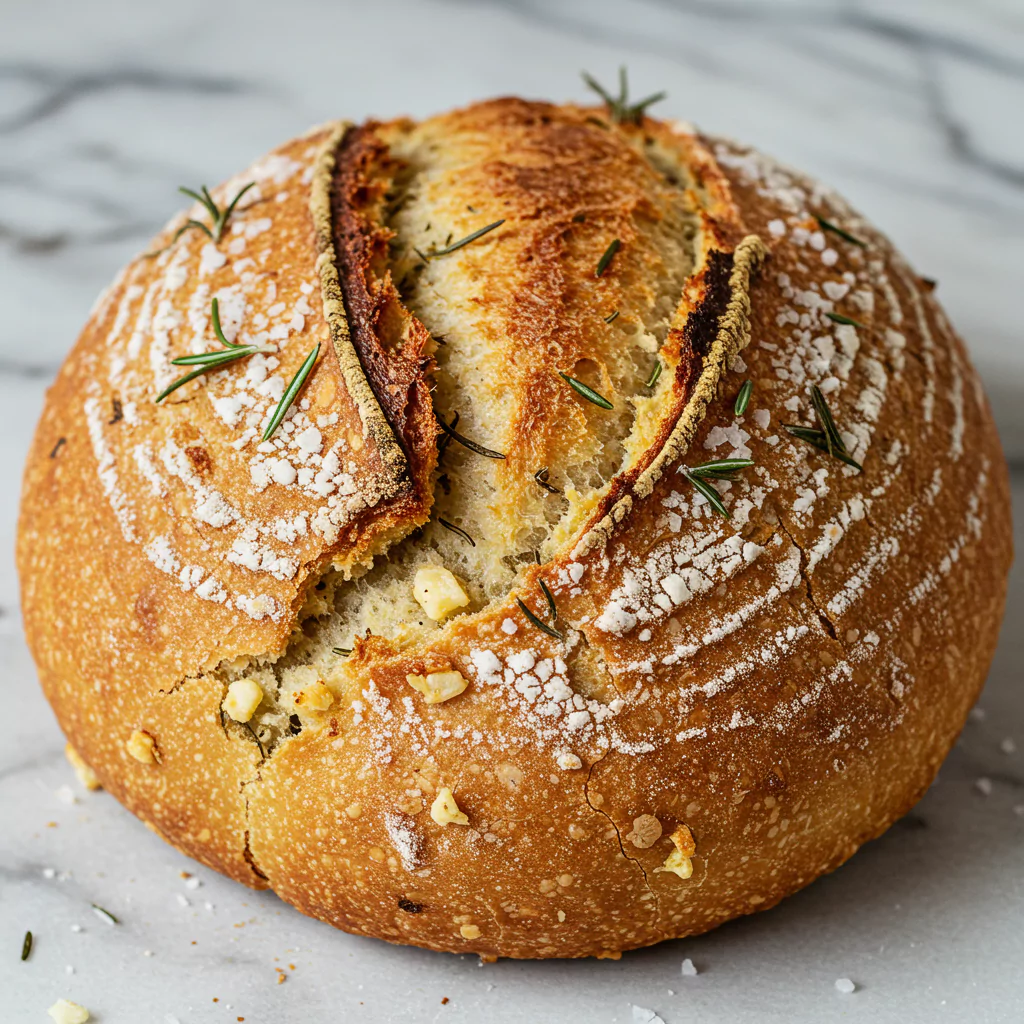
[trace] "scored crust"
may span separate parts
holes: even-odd
[[[327,126],[282,147],[213,193],[222,205],[253,180],[219,246],[196,230],[130,265],[102,298],[49,395],[27,466],[18,543],[25,626],[47,695],[68,738],[107,789],[171,843],[210,866],[346,930],[438,949],[518,957],[603,955],[707,929],[739,914],[765,908],[839,864],[913,805],[935,775],[983,682],[1000,622],[1011,550],[1006,469],[980,382],[927,284],[837,195],[749,150],[663,122],[610,126],[598,110],[501,99],[422,122]],[[434,561],[455,558],[431,539],[440,472],[466,481],[465,519],[479,533],[469,558],[492,557],[465,613],[389,635],[355,636],[351,656],[330,653],[341,603],[428,543]],[[312,672],[330,689],[331,705],[260,734],[226,720],[220,708],[231,679]],[[212,347],[208,310],[217,294],[227,332],[277,347],[187,386],[157,406],[152,399],[177,373],[171,357]],[[782,423],[816,425],[807,394],[819,384],[862,474],[789,436]],[[719,518],[679,469],[724,456],[752,457],[756,465],[720,487],[732,519]],[[508,456],[500,462],[447,451],[439,468],[434,411],[448,419],[456,398],[469,436]],[[318,341],[322,353],[284,427],[269,445],[258,438],[282,388]],[[406,677],[455,669],[470,685],[454,699],[428,706]],[[437,245],[501,218],[502,227],[446,257],[415,258],[421,228]],[[604,419],[557,378],[556,369],[592,380],[616,409]],[[442,788],[451,790],[469,824],[437,824],[429,809]],[[540,631],[520,610],[517,597],[543,619],[548,586],[563,640]],[[665,372],[649,391],[628,362],[658,357]],[[565,495],[554,498],[532,478],[548,462]],[[128,752],[136,731],[156,744],[152,764]],[[745,378],[755,385],[748,411],[736,416],[732,401]],[[623,245],[600,279],[592,271],[613,236]],[[666,868],[689,836],[688,878]],[[525,536],[539,555],[501,569]],[[587,486],[591,468],[612,460],[614,473]],[[457,347],[474,344],[482,351],[459,370]]]

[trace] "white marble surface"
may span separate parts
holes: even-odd
[[[60,994],[87,1004],[100,1024],[339,1021],[632,1021],[633,1004],[657,1011],[665,1021],[1017,1021],[1024,1003],[1024,879],[1024,753],[1002,749],[1010,737],[1024,750],[1024,699],[1020,691],[1024,574],[1018,571],[1003,639],[982,704],[987,716],[971,722],[933,789],[910,817],[836,873],[766,914],[734,923],[704,938],[670,943],[611,962],[479,964],[345,936],[194,866],[160,842],[104,794],[83,794],[62,759],[62,739],[38,690],[20,632],[12,552],[19,470],[45,389],[101,286],[177,206],[176,186],[220,179],[275,143],[327,117],[426,113],[499,92],[582,99],[579,68],[611,80],[620,61],[629,64],[638,93],[668,89],[662,112],[747,140],[836,185],[889,232],[924,274],[938,278],[941,296],[986,378],[1010,459],[1024,458],[1024,353],[1020,293],[1024,279],[1024,9],[1019,0],[900,3],[548,0],[239,3],[0,0],[0,480],[0,653],[8,725],[0,752],[0,1021],[36,1021]],[[111,927],[89,911],[91,901],[110,908],[122,923]],[[29,962],[17,960],[26,927],[38,936]],[[835,991],[840,976],[858,983],[852,996]],[[681,977],[682,958],[691,957],[700,974]],[[195,871],[202,885],[190,890],[180,871]]]

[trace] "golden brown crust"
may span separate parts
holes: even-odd
[[[183,850],[249,885],[267,884],[302,910],[351,931],[439,949],[521,957],[602,955],[708,929],[736,915],[765,908],[837,865],[907,810],[930,783],[983,683],[1001,617],[1011,551],[1007,473],[986,401],[962,346],[934,298],[884,239],[830,191],[750,151],[663,123],[600,129],[589,111],[500,99],[432,120],[431,131],[508,152],[450,191],[451,206],[507,213],[484,263],[468,262],[500,317],[518,322],[516,388],[548,381],[545,347],[558,339],[569,365],[607,343],[588,326],[643,285],[642,252],[624,247],[620,277],[566,297],[566,290],[637,211],[664,202],[636,153],[668,152],[684,171],[701,229],[661,355],[676,371],[652,438],[602,494],[554,558],[521,574],[515,592],[400,650],[380,637],[359,644],[334,683],[341,694],[330,710],[262,758],[255,744],[220,722],[223,661],[283,650],[309,586],[331,560],[349,564],[426,518],[435,429],[426,388],[432,350],[425,326],[405,309],[390,274],[384,195],[401,169],[390,165],[393,137],[418,130],[408,122],[322,131],[280,149],[256,174],[285,176],[239,216],[239,233],[275,290],[250,280],[245,324],[282,301],[288,314],[309,282],[324,294],[281,345],[282,375],[293,373],[315,339],[333,338],[305,392],[339,418],[319,426],[325,446],[342,441],[355,492],[335,523],[300,486],[270,483],[258,492],[216,404],[243,371],[156,408],[151,401],[166,354],[144,303],[173,321],[165,344],[179,352],[200,282],[233,287],[237,260],[218,268],[198,233],[187,234],[164,258],[134,263],[98,309],[50,393],[27,468],[18,548],[25,623],[44,687],[65,731],[106,788]],[[277,542],[297,563],[290,577],[230,561],[242,524],[305,515],[337,528]],[[732,520],[712,516],[678,468],[746,451],[757,465],[722,491]],[[806,395],[818,383],[863,474],[789,437],[783,423],[815,424]],[[529,454],[501,470],[524,476],[573,407],[553,388],[514,427]],[[562,240],[582,196],[595,212],[595,234],[536,249],[525,279],[521,239],[536,227]],[[425,705],[405,677],[454,667],[470,685],[446,703]],[[563,642],[536,630],[514,599],[542,612],[539,578],[552,590]],[[437,824],[428,810],[441,787],[450,788],[470,824]],[[693,835],[692,876],[663,870],[682,826]],[[143,765],[125,750],[134,729],[154,737],[157,761]],[[173,445],[155,484],[137,448]],[[235,595],[260,592],[280,611],[253,619]],[[749,377],[755,394],[743,417],[732,412],[738,386]],[[207,573],[230,595],[218,603],[196,594]],[[167,548],[203,578],[168,574]],[[101,414],[111,395],[131,411],[120,424]],[[543,298],[535,320],[521,316],[530,287]],[[217,518],[213,490],[244,520]],[[255,234],[260,204],[273,205],[269,228]],[[817,218],[839,225],[865,246],[823,229]]]

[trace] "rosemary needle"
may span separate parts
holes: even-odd
[[[475,542],[469,533],[456,525],[438,516],[438,522],[446,529],[460,536],[470,543],[471,546],[476,547]]]
[[[606,324],[611,324],[619,317],[620,313],[618,310],[616,310],[608,316],[603,318]]]
[[[266,753],[262,743],[259,737],[252,726],[250,722],[246,721],[244,724],[257,744],[262,758],[266,759]]]
[[[753,459],[743,458],[731,458],[711,461],[695,467],[687,468],[686,472],[691,476],[706,479],[733,479],[734,475],[738,470],[755,466]]]
[[[850,317],[834,312],[826,312],[825,316],[832,321],[841,325],[847,325],[859,328],[866,329],[864,324]]]
[[[352,653],[352,648],[335,647],[331,651],[335,654],[346,657]]]
[[[312,370],[320,351],[321,345],[319,341],[310,352],[283,394],[262,436],[262,440],[266,441],[270,439],[284,418],[286,413]]]
[[[26,931],[24,936],[20,960],[23,961],[27,961],[31,953],[33,942],[33,933],[29,930]]]
[[[560,490],[549,482],[549,469],[545,466],[537,470],[534,475],[535,481],[544,489],[550,493],[557,494],[562,494]]]
[[[570,376],[563,372],[559,371],[559,375],[582,397],[588,401],[602,408],[609,410],[614,408],[612,403],[597,392],[582,382]]]
[[[487,448],[473,441],[456,431],[453,426],[448,425],[439,415],[435,414],[439,426],[449,437],[470,450],[485,457],[504,460],[506,456],[502,453]]]
[[[716,488],[701,476],[692,474],[689,470],[685,475],[694,488],[703,495],[710,505],[722,516],[727,519],[731,518],[730,514],[722,501],[721,497]]]
[[[735,415],[739,416],[744,414],[749,404],[753,389],[753,381],[749,379],[744,381],[740,388],[735,401],[734,410]]]
[[[621,242],[617,237],[611,242],[598,262],[596,268],[595,276],[600,278],[608,267],[617,252],[621,246]]]
[[[545,633],[558,640],[564,640],[564,635],[535,615],[521,599],[517,598],[517,602],[520,608],[532,624]]]
[[[845,453],[846,447],[840,435],[823,394],[817,385],[811,385],[811,400],[825,436],[828,453],[832,455],[837,451]]]
[[[651,373],[645,383],[645,387],[649,388],[653,388],[659,379],[662,373],[662,365],[660,361],[656,361]]]
[[[558,614],[556,605],[552,593],[546,584],[543,579],[538,578],[539,585],[546,599],[548,605],[551,621],[558,622]]]
[[[503,218],[479,229],[464,237],[438,250],[434,250],[424,254],[417,249],[417,254],[426,261],[433,258],[449,254],[469,244],[505,223]]]
[[[104,908],[94,903],[91,906],[94,912],[107,923],[113,926],[119,924],[118,920],[114,915]]]
[[[851,243],[861,247],[866,247],[867,243],[846,231],[840,227],[820,216],[815,216],[820,227],[824,230],[833,233]]]

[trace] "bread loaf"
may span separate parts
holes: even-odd
[[[1007,472],[980,382],[932,292],[882,236],[833,192],[747,148],[649,117],[617,124],[604,109],[498,99],[424,121],[327,125],[285,145],[212,192],[213,214],[198,204],[180,215],[102,296],[49,394],[26,469],[18,548],[25,625],[44,689],[71,744],[106,789],[155,831],[196,860],[349,932],[484,957],[608,956],[764,909],[837,866],[911,807],[929,785],[983,684],[1000,622],[1011,550]],[[191,365],[171,361],[212,351],[232,355],[156,401]],[[312,356],[293,401],[284,392]]]

